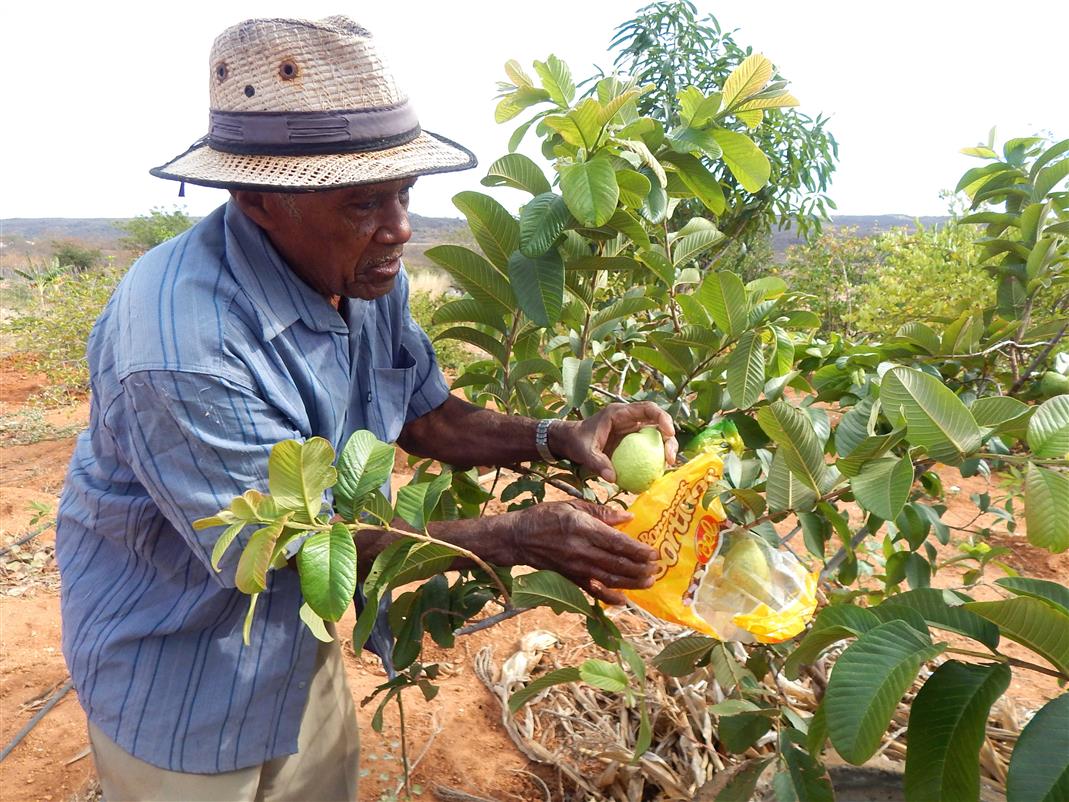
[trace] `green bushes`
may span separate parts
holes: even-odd
[[[849,318],[854,330],[873,336],[885,338],[894,334],[900,326],[910,321],[955,318],[965,311],[978,311],[993,304],[996,289],[990,277],[979,265],[979,251],[972,228],[954,224],[939,228],[909,230],[897,229],[882,235],[875,241],[880,266],[860,288],[857,306]]]
[[[409,303],[410,311],[413,318],[427,333],[432,340],[443,331],[450,327],[446,325],[433,325],[432,320],[435,310],[447,301],[441,293],[418,289],[410,292]],[[440,367],[453,375],[461,373],[466,366],[478,358],[465,344],[452,339],[444,339],[433,342]]]
[[[973,228],[953,222],[943,227],[914,229],[898,228],[877,235],[860,236],[854,228],[831,229],[809,243],[790,247],[780,272],[792,288],[811,295],[810,306],[822,319],[822,333],[837,332],[849,337],[866,336],[883,340],[894,334],[903,323],[921,319],[930,321],[958,317],[962,312],[982,309],[994,303],[995,285],[980,264],[980,251]]]
[[[86,343],[93,325],[122,275],[123,271],[113,268],[61,273],[38,285],[36,299],[14,315],[3,327],[4,332],[13,335],[17,350],[25,352],[29,368],[46,374],[48,385],[36,398],[48,405],[66,403],[85,394],[89,386]]]

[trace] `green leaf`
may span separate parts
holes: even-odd
[[[329,442],[320,437],[312,437],[303,443],[296,440],[288,440],[277,443],[271,450],[268,467],[270,493],[276,505],[282,510],[305,511],[311,520],[323,509],[323,492],[337,481],[337,472],[333,465],[334,452]]]
[[[533,105],[550,100],[550,96],[547,91],[528,86],[522,86],[516,91],[508,94],[499,101],[495,109],[495,121],[500,124],[512,119],[525,109]]]
[[[618,664],[599,659],[588,659],[579,666],[580,677],[584,682],[607,691],[618,693],[627,689],[629,685],[627,675]]]
[[[663,160],[677,168],[677,174],[689,191],[693,193],[703,205],[716,215],[722,215],[726,209],[726,201],[723,189],[715,176],[704,166],[700,160],[689,154],[668,153],[663,155]],[[650,221],[655,223],[659,221],[650,217]]]
[[[266,590],[266,575],[272,559],[275,545],[283,529],[282,521],[256,530],[243,550],[237,566],[235,581],[236,587],[242,592],[250,595]]]
[[[1069,476],[1028,463],[1025,485],[1025,513],[1027,524],[1027,536],[1030,543],[1056,553],[1069,549]]]
[[[706,125],[720,109],[722,98],[721,93],[714,93],[708,96],[695,86],[688,86],[676,94],[680,104],[680,115],[683,122],[694,127],[700,127]]]
[[[674,283],[675,273],[675,268],[666,256],[659,251],[648,249],[643,249],[638,252],[638,258],[652,273],[671,287]]]
[[[595,159],[591,161],[578,163],[561,167],[561,190],[567,207],[582,225],[588,227],[598,227],[606,223],[615,213],[619,198],[619,189],[615,172],[607,159]]]
[[[885,520],[893,520],[901,510],[908,498],[913,482],[914,473],[911,461],[907,458],[883,458],[866,463],[859,473],[851,479],[850,485],[856,499],[863,509],[873,513]]]
[[[996,583],[1018,595],[1036,598],[1048,602],[1069,616],[1069,588],[1052,581],[1023,577],[1003,577],[995,580]]]
[[[765,359],[760,335],[750,330],[745,332],[728,360],[727,377],[727,384],[732,400],[739,409],[748,409],[760,398],[765,380]]]
[[[771,166],[769,160],[752,139],[744,134],[724,129],[713,129],[713,137],[722,149],[722,158],[737,181],[749,192],[756,193],[767,184],[771,173]]]
[[[773,65],[766,57],[757,53],[748,56],[734,68],[725,81],[721,92],[724,108],[729,108],[738,102],[746,99],[762,90],[773,76]]]
[[[777,451],[773,456],[766,483],[767,504],[770,512],[794,511],[804,513],[812,510],[817,501],[817,495],[814,490],[796,478],[788,467],[784,453]]]
[[[784,666],[784,674],[791,679],[797,679],[801,666],[813,663],[830,646],[849,637],[857,637],[881,624],[880,619],[871,610],[844,604],[827,607],[819,613],[812,625],[810,630],[786,660]]]
[[[996,624],[1000,629],[1002,635],[1026,646],[1049,661],[1062,674],[1069,676],[1069,616],[1044,601],[1028,597],[1018,597],[1006,600],[989,602],[971,602],[964,605],[966,609]]]
[[[1008,688],[1011,677],[1010,667],[1003,664],[971,665],[952,660],[939,666],[920,690],[911,706],[907,732],[908,745],[904,782],[907,802],[926,802],[930,800],[963,800],[980,799],[979,752],[985,736],[987,719],[992,705]]]
[[[435,340],[448,339],[454,339],[466,342],[484,351],[503,365],[507,365],[509,356],[503,343],[493,336],[484,332],[471,327],[457,326],[440,332],[435,336]]]
[[[682,154],[706,155],[710,158],[715,159],[720,157],[721,150],[711,132],[682,125],[672,129],[667,139],[668,145],[676,152]]]
[[[370,431],[358,430],[351,435],[338,458],[337,465],[337,481],[333,490],[335,511],[345,519],[352,522],[356,514],[356,505],[364,496],[388,482],[394,466],[395,450],[393,446],[379,441]]]
[[[566,357],[562,360],[561,373],[565,399],[571,409],[578,409],[586,400],[588,394],[592,376],[593,364],[592,358],[579,359],[574,357]]]
[[[512,600],[515,607],[549,606],[555,613],[560,614],[566,612],[577,613],[584,616],[590,615],[590,604],[580,589],[561,575],[551,571],[544,570],[522,575],[515,578]]]
[[[905,324],[898,329],[895,336],[906,339],[919,346],[932,355],[938,355],[942,349],[941,341],[936,333],[929,327],[923,323],[914,321]]]
[[[225,552],[240,532],[246,525],[246,521],[238,521],[229,525],[218,538],[214,544],[211,556],[211,564],[214,570],[219,571],[219,564]]]
[[[417,542],[406,553],[404,559],[398,566],[395,574],[390,581],[390,586],[398,586],[430,578],[449,570],[459,553],[455,550],[439,543]]]
[[[853,451],[867,438],[871,436],[869,424],[874,401],[869,397],[865,397],[845,412],[841,417],[834,436],[836,451],[840,457],[845,457]]]
[[[963,598],[950,596],[956,602],[953,606],[946,601],[951,592],[932,588],[923,588],[909,591],[889,597],[874,610],[895,610],[901,608],[909,608],[919,613],[927,624],[933,627],[954,632],[976,640],[993,650],[997,649],[1000,639],[998,628],[992,623],[965,609],[961,605]]]
[[[901,620],[881,624],[865,633],[840,656],[830,678],[824,702],[830,738],[837,752],[850,763],[860,766],[874,754],[900,700],[915,678],[921,664],[937,655],[946,647],[942,644],[933,646],[927,632],[919,633]]]
[[[325,627],[324,620],[313,611],[309,604],[306,602],[301,605],[299,612],[299,616],[317,640],[327,643],[333,642],[334,638]]]
[[[351,603],[356,590],[357,578],[357,553],[352,534],[344,524],[333,524],[330,530],[316,532],[306,539],[297,555],[297,560],[302,594],[306,602],[320,618],[338,622]]]
[[[781,399],[757,411],[756,417],[761,428],[779,447],[792,473],[807,486],[820,493],[826,470],[823,453],[809,417],[803,412]]]
[[[1049,399],[1039,406],[1029,420],[1027,432],[1027,441],[1035,456],[1042,458],[1061,458],[1069,453],[1069,394],[1063,394]]]
[[[556,251],[550,251],[541,256],[533,258],[516,251],[508,262],[509,277],[520,307],[527,316],[537,325],[547,327],[553,325],[559,319],[563,305],[565,272],[562,259]]]
[[[250,639],[251,629],[254,617],[254,613],[260,593],[256,592],[251,594],[249,600],[248,607],[243,624],[243,642],[245,646],[250,646]]]
[[[1006,782],[1007,802],[1063,802],[1069,798],[1069,693],[1062,693],[1040,709],[1021,732],[1011,758]]]
[[[495,199],[482,193],[466,191],[453,196],[453,203],[465,216],[476,241],[488,259],[500,272],[505,270],[510,256],[519,244],[519,225],[509,212]]]
[[[452,481],[452,475],[450,471],[445,471],[428,482],[411,482],[398,490],[395,508],[397,514],[418,531],[424,530],[442,494]]]
[[[720,241],[724,239],[723,233],[714,228],[708,228],[681,237],[673,243],[672,252],[673,263],[677,268],[685,266],[696,257]]]
[[[763,773],[774,758],[770,757],[748,759],[734,769],[729,780],[715,798],[714,802],[750,802],[754,797],[757,785]]]
[[[844,476],[851,477],[856,477],[870,461],[880,458],[901,441],[905,435],[905,428],[899,428],[887,434],[869,436],[860,441],[846,456],[837,461],[835,465]],[[843,430],[843,421],[836,430],[836,445],[840,444],[840,435]],[[846,439],[842,437],[842,441],[845,446]]]
[[[617,170],[616,175],[617,181],[620,191],[620,201],[623,205],[633,209],[640,210],[652,187],[651,183],[648,177],[634,170]]]
[[[360,505],[362,513],[365,513],[373,519],[387,525],[391,524],[394,518],[393,506],[380,490],[375,490],[366,495]]]
[[[484,186],[505,186],[526,191],[535,196],[549,192],[551,188],[549,183],[542,171],[533,160],[522,154],[510,153],[491,164],[486,175],[481,182]]]
[[[1039,171],[1036,177],[1033,192],[1033,198],[1037,201],[1041,201],[1062,181],[1069,175],[1069,159],[1063,159]]]
[[[541,80],[544,88],[549,94],[553,101],[560,106],[569,106],[575,94],[575,88],[568,65],[554,55],[550,55],[545,62],[535,61],[534,68]]]
[[[505,276],[491,265],[484,257],[464,247],[453,245],[441,245],[426,249],[425,255],[448,272],[455,282],[476,300],[484,304],[491,305],[497,313],[503,316],[512,314],[516,307],[516,300]]]
[[[555,685],[571,682],[580,681],[581,677],[579,667],[566,667],[548,673],[531,682],[526,686],[515,693],[508,699],[509,711],[514,714],[520,710],[526,703],[544,690]]]
[[[708,658],[712,648],[719,642],[714,639],[702,636],[686,636],[667,644],[651,661],[654,666],[667,675],[677,677],[687,676],[695,671],[698,665]]]
[[[780,734],[779,750],[787,765],[790,783],[798,802],[834,802],[835,796],[830,778],[824,766],[805,750],[805,737],[795,730],[785,729]]]
[[[924,447],[931,458],[949,465],[958,465],[968,456],[978,450],[981,444],[981,432],[964,403],[941,381],[929,375],[907,367],[897,367],[887,371],[882,380],[880,394],[885,412],[894,424],[900,416],[904,418],[910,443]]]
[[[719,717],[718,737],[722,744],[732,753],[741,754],[748,749],[772,727],[772,721],[765,711]]]
[[[434,309],[431,321],[433,325],[448,325],[458,323],[475,323],[492,328],[501,333],[506,333],[507,328],[501,315],[497,313],[493,307],[484,305],[472,298],[462,298],[457,300],[450,301]]]
[[[977,399],[970,408],[970,412],[978,425],[982,427],[990,427],[997,432],[1003,425],[1019,419],[1029,413],[1029,406],[1014,398],[1007,396],[990,396]]]
[[[519,247],[522,254],[531,257],[538,257],[550,250],[573,219],[562,197],[548,191],[535,197],[524,206],[521,212],[520,221]]]
[[[741,280],[736,274],[726,271],[708,273],[697,291],[697,297],[721,330],[731,336],[738,336],[747,328],[749,308],[745,288]]]

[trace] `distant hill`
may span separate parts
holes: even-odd
[[[919,222],[924,228],[943,225],[951,218],[947,216],[925,216],[915,217],[897,214],[862,216],[841,215],[833,217],[830,224],[825,225],[825,229],[856,228],[858,235],[864,236],[876,234],[895,228],[913,228]],[[789,246],[803,242],[795,230],[773,231],[772,248],[777,257],[781,256]]]
[[[122,252],[118,241],[123,235],[117,224],[124,222],[124,218],[0,218],[0,256],[5,267],[11,267],[30,259],[40,259],[49,256],[52,241],[72,240],[115,254]],[[412,214],[413,239],[407,249],[410,268],[429,267],[431,263],[422,255],[427,248],[440,243],[470,244],[473,240],[464,220],[456,218],[430,217]],[[877,233],[897,227],[913,227],[918,220],[924,226],[943,225],[949,218],[945,216],[928,216],[916,218],[905,215],[890,214],[870,216],[838,216],[833,218],[830,228],[856,228],[860,235]],[[795,230],[773,232],[772,247],[777,256],[781,256],[788,246],[801,242]]]

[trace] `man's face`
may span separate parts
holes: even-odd
[[[410,178],[396,181],[308,193],[263,193],[260,199],[265,220],[252,218],[265,229],[272,242],[291,268],[310,286],[324,295],[337,295],[370,300],[390,293],[399,270],[403,246],[411,237],[407,211],[410,191],[416,179]]]

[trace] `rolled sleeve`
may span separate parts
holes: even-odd
[[[267,492],[270,449],[280,440],[304,438],[279,411],[247,388],[218,376],[174,371],[145,371],[132,374],[122,381],[123,392],[109,410],[107,424],[140,484],[201,562],[223,586],[234,587],[238,557],[253,528],[248,527],[223,556],[218,573],[211,566],[211,552],[222,529],[194,530],[192,523],[226,508],[233,497],[251,488]]]

